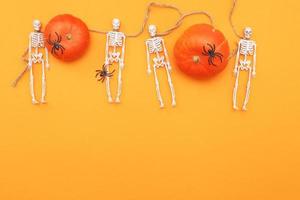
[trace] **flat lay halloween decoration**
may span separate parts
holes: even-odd
[[[73,61],[79,59],[86,51],[89,45],[90,39],[89,31],[85,23],[80,19],[68,14],[60,15],[55,17],[49,21],[45,28],[45,33],[46,46],[53,56],[63,61]]]
[[[171,73],[172,69],[168,52],[163,36],[167,36],[177,30],[182,24],[185,18],[194,15],[201,15],[206,16],[209,20],[211,24],[196,24],[186,29],[177,41],[174,47],[174,59],[179,69],[184,73],[193,78],[200,79],[210,78],[218,74],[223,71],[234,54],[230,52],[229,44],[223,33],[214,26],[213,19],[209,13],[205,11],[195,11],[184,13],[175,6],[166,4],[152,2],[148,4],[143,22],[141,28],[137,33],[131,35],[120,32],[121,22],[117,17],[112,20],[112,30],[108,31],[89,29],[85,23],[80,19],[69,14],[59,15],[51,19],[46,26],[44,33],[41,30],[41,23],[38,19],[33,22],[34,32],[30,33],[29,40],[29,46],[23,57],[27,65],[23,72],[19,75],[13,85],[16,86],[21,77],[28,71],[30,71],[30,91],[33,104],[45,103],[46,91],[46,79],[45,68],[49,68],[48,52],[61,61],[69,62],[74,61],[82,57],[87,50],[90,42],[90,33],[96,33],[106,35],[105,58],[104,63],[100,69],[96,70],[96,77],[98,81],[105,84],[106,93],[109,103],[121,103],[122,85],[123,79],[122,75],[125,65],[125,56],[126,42],[127,38],[135,38],[140,36],[146,28],[150,17],[151,10],[153,7],[173,9],[178,13],[179,17],[175,24],[170,28],[163,32],[158,32],[156,25],[148,25],[148,31],[151,37],[145,41],[146,49],[147,71],[150,75],[153,71],[156,93],[160,107],[164,108],[165,104],[162,98],[158,76],[159,71],[165,70],[166,72],[168,85],[171,93],[171,103],[174,108],[176,104],[175,88],[172,80]],[[245,112],[249,101],[251,80],[256,74],[256,42],[252,40],[252,29],[249,27],[245,28],[243,36],[239,35],[233,24],[232,19],[237,0],[233,0],[233,6],[230,12],[229,21],[235,34],[240,40],[238,44],[234,69],[234,74],[236,78],[233,94],[233,108],[238,111],[237,99],[237,95],[239,87],[239,77],[241,73],[248,72],[248,79],[245,98],[242,108]],[[34,79],[32,67],[36,64],[42,64],[42,93],[40,102],[36,100],[34,88]],[[111,93],[110,80],[116,75],[117,85],[117,93],[114,99]]]
[[[114,65],[112,64],[117,64],[119,69],[118,74],[118,82],[117,95],[115,101],[115,103],[120,103],[120,99],[122,91],[122,71],[124,68],[125,45],[126,38],[125,34],[119,31],[120,27],[120,20],[116,18],[114,18],[112,23],[113,27],[113,31],[108,32],[107,34],[105,52],[105,63],[104,65],[107,72],[109,72],[110,66]],[[114,71],[113,72],[107,73],[106,80],[106,89],[108,100],[111,104],[113,102],[110,85],[110,77],[113,75]]]
[[[236,6],[237,1],[233,0],[233,5],[232,9],[230,13],[230,22],[233,30],[235,34],[240,40],[238,44],[235,63],[234,69],[235,83],[233,94],[233,106],[234,110],[239,110],[237,99],[237,95],[239,87],[239,78],[241,73],[248,73],[248,77],[246,89],[246,93],[244,101],[242,108],[242,111],[247,111],[247,106],[249,101],[250,95],[251,81],[256,75],[256,49],[257,51],[256,43],[252,38],[253,31],[252,28],[248,27],[247,26],[244,30],[244,34],[243,35],[239,35],[232,21],[233,12]]]
[[[151,2],[147,7],[144,20],[141,29],[135,34],[130,35],[120,32],[120,26],[121,24],[119,19],[115,18],[112,23],[113,27],[113,31],[105,31],[90,29],[90,32],[106,35],[105,60],[104,64],[101,69],[96,70],[96,77],[100,82],[105,83],[107,97],[109,103],[121,103],[122,85],[122,71],[124,70],[125,62],[125,52],[126,38],[135,38],[141,35],[144,31],[147,23],[149,19],[150,12],[153,7],[167,8],[175,10],[180,14],[182,13],[175,7],[171,5],[157,3]],[[159,87],[159,83],[156,74],[156,69],[160,68],[167,67],[168,79],[171,88],[172,94],[172,105],[175,106],[176,105],[175,98],[175,93],[172,82],[170,76],[170,68],[171,66],[168,60],[167,52],[162,38],[153,36],[154,37],[146,41],[147,47],[147,57],[151,54],[155,53],[156,57],[153,61],[155,66],[155,80],[157,93],[159,98],[161,107],[164,107],[161,97]],[[111,92],[110,84],[111,78],[116,75],[117,77],[117,94],[115,99],[113,99]],[[155,26],[148,26],[154,31]],[[148,66],[150,66],[150,58],[146,61],[148,61]],[[160,53],[164,53],[164,56],[159,56]]]
[[[45,68],[49,69],[50,67],[48,56],[48,51],[45,47],[44,34],[41,30],[42,26],[41,22],[38,20],[34,20],[33,23],[33,27],[34,31],[30,33],[29,38],[29,43],[28,47],[23,56],[23,60],[25,61],[27,65],[24,70],[18,77],[13,84],[14,88],[15,87],[22,76],[23,76],[28,70],[30,74],[30,78],[29,82],[30,86],[30,91],[32,104],[39,104],[39,103],[45,104],[46,102],[46,72]],[[34,65],[38,65],[38,64],[42,65],[42,91],[40,103],[37,99],[36,98],[34,87],[34,78],[33,69]]]
[[[161,109],[162,108],[164,107],[164,103],[161,95],[158,77],[157,75],[157,71],[161,68],[165,69],[167,74],[168,83],[171,91],[172,101],[172,106],[176,106],[175,92],[171,77],[171,69],[172,71],[171,65],[169,59],[168,52],[165,45],[163,38],[159,37],[157,37],[157,29],[155,25],[150,25],[149,28],[149,33],[151,37],[151,38],[146,40],[147,60],[147,70],[148,74],[151,74],[151,64],[153,67],[153,71],[155,80],[155,84],[157,95],[160,105]],[[155,55],[154,56],[151,60],[151,55]]]
[[[213,76],[221,72],[226,67],[228,62],[229,50],[229,45],[223,34],[212,26],[207,24],[196,24],[187,29],[184,33],[178,40],[174,48],[174,55],[177,66],[186,74],[195,78],[208,78]]]

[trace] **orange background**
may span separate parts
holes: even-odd
[[[258,45],[257,77],[253,82],[248,113],[234,112],[231,107],[231,101],[234,78],[232,77],[233,61],[231,61],[225,71],[210,81],[198,81],[190,79],[174,67],[173,79],[176,88],[178,105],[174,110],[170,106],[170,96],[164,84],[164,98],[169,106],[165,109],[160,111],[156,97],[153,76],[147,77],[144,40],[148,37],[147,33],[136,39],[128,39],[124,80],[124,93],[121,105],[109,105],[106,100],[104,85],[99,84],[94,77],[95,71],[103,62],[104,56],[105,36],[92,34],[90,49],[85,56],[77,62],[70,64],[65,64],[51,57],[51,70],[47,73],[48,93],[48,105],[31,106],[28,84],[28,73],[21,81],[16,89],[10,87],[11,82],[24,67],[20,57],[27,45],[28,34],[32,29],[32,19],[38,18],[45,23],[57,14],[70,13],[83,19],[90,28],[110,30],[112,18],[119,17],[123,23],[122,30],[128,34],[139,30],[148,0],[106,1],[89,0],[81,1],[62,0],[42,1],[31,0],[23,1],[10,0],[2,2],[0,15],[1,21],[0,113],[0,200],[7,200],[200,200],[295,200],[300,199],[300,159],[299,155],[300,129],[299,121],[300,117],[300,71],[298,55],[299,47],[299,0],[276,1],[270,0],[240,0],[233,19],[239,31],[245,26],[253,27],[255,39]],[[237,40],[229,26],[228,15],[231,5],[231,0],[176,0],[168,1],[162,0],[159,2],[172,3],[184,11],[199,10],[208,10],[215,19],[217,28],[223,31],[233,48]],[[177,17],[175,12],[165,9],[153,9],[150,22],[158,25],[159,30],[164,30],[174,24]],[[178,37],[188,26],[198,23],[208,23],[206,17],[197,16],[188,18],[180,29],[165,38],[173,62],[173,47]]]

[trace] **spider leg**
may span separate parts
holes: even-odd
[[[223,61],[223,55],[216,54],[215,57],[219,58],[222,63]]]
[[[49,39],[47,40],[48,44],[49,44],[53,46],[55,44]]]
[[[216,65],[214,62],[215,57],[211,57],[210,60],[211,58],[211,63],[213,66],[217,66]]]
[[[209,57],[208,60],[208,64],[211,65],[212,65],[211,57]]]
[[[207,44],[210,48],[212,50],[215,48],[210,44],[208,42]]]
[[[56,53],[57,49],[58,48],[53,47],[52,50],[53,50],[52,54],[57,55],[57,51]]]
[[[208,55],[208,53],[205,47],[206,46],[203,46],[203,50],[202,54],[204,55]]]
[[[223,57],[223,54],[216,52],[215,55],[219,55],[219,56]]]
[[[55,47],[53,46],[51,50],[51,53],[54,54]]]
[[[61,45],[59,49],[61,50],[61,54],[64,54],[64,50],[65,49],[61,48]]]
[[[59,37],[58,42],[60,43],[62,40],[62,36],[60,34]]]
[[[50,33],[48,38],[47,41],[50,45],[54,45],[53,41],[51,39],[52,35],[51,37],[51,33]]]
[[[59,42],[59,35],[56,31],[55,33],[57,38],[56,37],[56,42]]]

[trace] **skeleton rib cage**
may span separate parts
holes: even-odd
[[[109,43],[108,41],[109,46],[114,47],[122,47],[123,45],[123,39],[125,36],[122,32],[118,32],[112,31],[108,33]]]
[[[31,43],[31,47],[34,48],[43,48],[44,46],[44,34],[42,33],[34,32],[30,34]]]
[[[253,55],[254,51],[255,42],[251,40],[244,40],[244,39],[240,41],[240,54],[247,56],[248,55]]]
[[[152,38],[147,41],[149,49],[149,53],[159,53],[163,51],[162,38],[158,37],[154,37],[156,38]]]

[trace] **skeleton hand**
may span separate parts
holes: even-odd
[[[256,71],[252,71],[252,76],[253,78],[256,77]]]
[[[148,68],[147,71],[147,72],[149,76],[152,72],[150,68]]]
[[[234,73],[235,78],[236,77],[238,73],[238,69],[236,68],[235,68],[233,73]]]
[[[49,71],[50,69],[50,64],[48,63],[46,63],[46,67]]]
[[[121,60],[120,65],[120,66],[123,71],[124,67],[124,62],[122,61]]]
[[[28,62],[28,68],[31,68],[32,66],[32,59],[29,59]]]
[[[167,62],[167,67],[169,71],[172,71],[172,68],[169,62]]]

